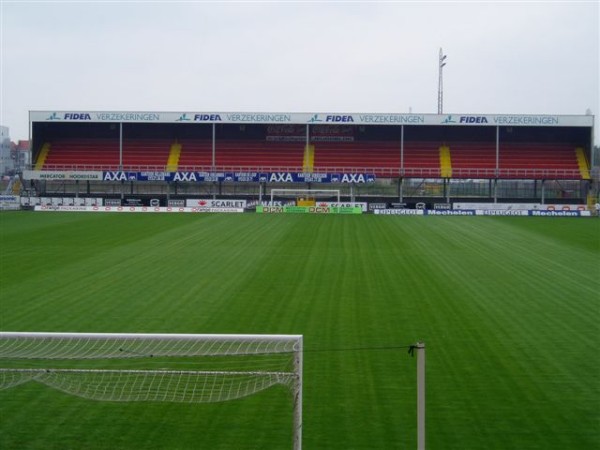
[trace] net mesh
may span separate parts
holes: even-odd
[[[271,189],[271,202],[273,202],[275,197],[290,198],[297,198],[301,197],[319,199],[330,199],[335,201],[340,202],[340,190],[333,190],[311,189],[285,189],[283,188],[279,189]]]
[[[251,395],[276,385],[281,385],[292,389],[299,376],[295,359],[301,349],[301,338],[297,336],[169,335],[110,335],[30,333],[26,334],[0,333],[0,389],[7,389],[30,381],[34,381],[67,393],[90,399],[108,401],[138,401],[203,403],[227,401]]]

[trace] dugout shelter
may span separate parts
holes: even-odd
[[[85,196],[157,198],[162,202],[172,198],[203,195],[260,198],[271,188],[292,187],[339,187],[346,198],[395,199],[401,201],[470,200],[557,200],[576,203],[584,202],[590,189],[593,152],[593,115],[549,115],[310,113],[176,112],[59,111],[30,111],[29,120],[33,164],[22,176],[39,195],[62,195]]]

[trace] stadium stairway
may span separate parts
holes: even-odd
[[[20,175],[16,175],[11,177],[7,186],[3,193],[5,195],[18,195],[20,194],[23,187],[21,180],[19,176]]]
[[[314,145],[307,145],[305,148],[304,156],[303,161],[303,167],[304,171],[308,172],[312,172],[314,167],[314,163],[315,147]]]
[[[582,180],[590,180],[590,172],[588,163],[584,152],[582,148],[576,148],[575,151],[578,164]]]
[[[12,189],[11,194],[14,195],[19,195],[23,187],[20,178],[16,177],[16,178],[13,177]]]
[[[44,143],[42,147],[35,166],[34,170],[42,170],[43,167],[49,152],[50,152],[50,144],[48,143]]]
[[[182,146],[176,141],[171,145],[170,150],[169,156],[167,161],[166,170],[169,172],[173,172],[177,171],[179,161],[181,154]]]
[[[444,145],[439,148],[440,154],[440,160],[441,176],[444,178],[452,178],[452,166],[450,150],[449,146]]]

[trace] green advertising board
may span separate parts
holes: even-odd
[[[285,213],[289,214],[298,213],[307,214],[305,213],[314,214],[362,214],[362,208],[358,206],[356,207],[340,207],[318,206],[265,206],[259,205],[255,208],[257,213]]]

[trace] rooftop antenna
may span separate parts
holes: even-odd
[[[443,114],[443,68],[446,64],[445,60],[448,56],[443,54],[442,48],[440,48],[439,53],[439,73],[438,96],[438,114]]]

